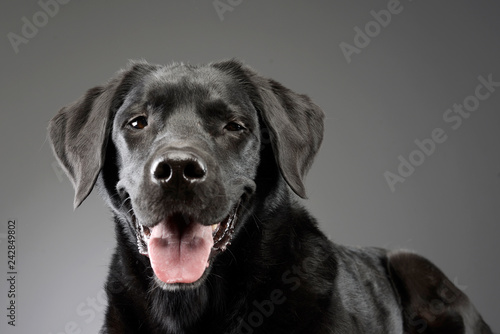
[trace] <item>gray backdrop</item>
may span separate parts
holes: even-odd
[[[108,210],[94,192],[76,212],[72,208],[73,188],[56,164],[46,139],[46,124],[59,108],[81,96],[87,88],[104,82],[130,60],[143,58],[151,62],[166,64],[175,61],[198,63],[235,57],[296,91],[308,94],[327,113],[325,141],[306,182],[310,199],[305,202],[332,240],[338,243],[412,249],[430,258],[457,284],[464,289],[495,331],[500,331],[499,246],[500,188],[500,40],[499,3],[491,0],[459,1],[387,0],[365,1],[266,1],[262,0],[174,1],[25,1],[3,0],[0,18],[2,70],[1,83],[0,264],[0,333],[96,333],[102,322],[104,303],[102,289],[114,244],[113,225]],[[16,220],[16,328],[7,325],[8,289],[8,220]]]

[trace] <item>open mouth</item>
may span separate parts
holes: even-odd
[[[240,206],[240,201],[230,211],[228,215],[221,221],[210,225],[204,225],[197,221],[187,214],[180,212],[174,212],[151,228],[140,224],[134,217],[139,253],[149,257],[153,270],[158,279],[168,284],[185,283],[194,283],[200,280],[216,254],[224,252],[231,243]]]

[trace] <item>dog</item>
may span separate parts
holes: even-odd
[[[75,102],[61,109],[49,123],[49,135],[53,151],[75,187],[74,208],[79,207],[95,186],[114,214],[117,243],[106,284],[108,304],[101,333],[288,333],[465,333],[492,333],[466,296],[430,261],[409,251],[391,251],[378,248],[356,248],[333,244],[320,230],[315,219],[300,205],[300,198],[306,198],[304,178],[322,141],[324,112],[307,96],[296,93],[274,80],[267,78],[235,59],[201,65],[176,63],[166,66],[139,61],[118,72],[107,84],[93,88]]]

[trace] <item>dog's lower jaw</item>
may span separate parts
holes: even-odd
[[[148,257],[139,254],[136,244],[129,237],[131,231],[131,220],[127,221],[115,215],[115,230],[118,247],[121,251],[116,251],[113,255],[106,285],[108,304],[105,323],[103,327],[102,333],[126,333],[130,330],[135,333],[154,333],[173,334],[182,333],[196,324],[203,318],[209,308],[210,294],[213,286],[207,283],[211,269],[207,269],[206,276],[195,283],[189,284],[167,284],[158,280],[152,270]],[[198,301],[193,304],[185,302],[193,299]],[[145,310],[150,312],[147,316]]]
[[[188,289],[196,289],[205,281],[210,272],[212,263],[217,256],[225,251],[230,244],[234,235],[236,222],[238,221],[242,201],[247,197],[243,196],[232,208],[224,219],[218,223],[211,225],[212,236],[213,240],[213,245],[209,253],[205,268],[198,268],[201,275],[194,281],[189,281],[185,282],[181,279],[176,279],[170,282],[164,278],[160,279],[155,270],[152,276],[155,285],[163,290],[170,291],[176,291]],[[151,228],[140,223],[134,214],[134,212],[131,208],[131,220],[136,237],[138,252],[143,256],[147,257],[150,265],[154,269],[151,256],[151,251],[152,231],[158,224]],[[199,224],[195,222],[190,222],[190,224]]]
[[[155,310],[153,323],[157,324],[158,328],[162,328],[161,333],[183,333],[197,324],[206,314],[209,307],[210,298],[209,297],[209,286],[200,282],[191,284],[191,289],[178,284],[169,284],[164,288],[165,282],[152,282],[150,286],[154,287],[147,292],[148,306]],[[186,303],[186,300],[196,300],[196,304]],[[158,280],[155,276],[152,280]]]

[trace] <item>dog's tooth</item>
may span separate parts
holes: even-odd
[[[142,226],[143,233],[148,240],[151,234],[151,230],[146,226]]]

